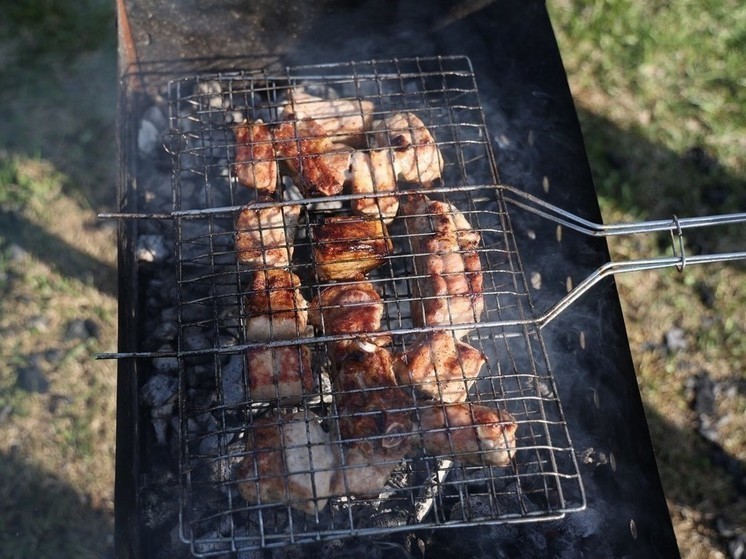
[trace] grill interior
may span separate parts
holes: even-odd
[[[178,350],[175,357],[151,357],[178,360],[179,451],[182,537],[198,556],[346,536],[383,534],[399,530],[553,519],[585,506],[582,484],[544,345],[535,317],[499,183],[470,61],[462,57],[439,57],[288,68],[283,76],[260,72],[219,74],[176,80],[169,87],[170,131],[163,144],[173,157],[173,211],[168,215],[146,217],[170,220],[174,228],[177,284],[175,290],[178,324]],[[233,126],[245,118],[275,124],[281,120],[280,109],[288,88],[300,85],[319,96],[372,101],[375,119],[402,112],[414,112],[434,135],[444,162],[443,176],[428,189],[416,184],[400,184],[400,193],[419,193],[452,204],[482,237],[477,251],[482,268],[485,311],[464,340],[484,354],[486,362],[467,399],[472,403],[509,412],[518,423],[515,455],[507,467],[491,466],[481,459],[467,465],[451,452],[425,453],[416,442],[405,460],[397,461],[385,490],[371,499],[352,494],[334,495],[325,507],[313,500],[312,513],[302,513],[286,502],[247,502],[238,493],[239,482],[238,464],[256,459],[246,448],[246,437],[255,422],[293,413],[302,413],[310,430],[317,417],[338,453],[347,445],[335,433],[338,394],[329,379],[336,365],[329,356],[329,344],[351,338],[347,335],[317,335],[309,338],[248,340],[245,331],[250,312],[245,304],[255,272],[237,262],[234,223],[243,205],[254,201],[254,193],[236,182],[236,146]],[[424,302],[412,286],[427,273],[417,269],[412,232],[399,216],[387,228],[393,247],[384,264],[366,276],[385,301],[381,331],[392,337],[387,349],[395,354],[411,348],[417,337],[434,328],[417,326],[411,312]],[[247,350],[303,346],[311,349],[314,386],[295,404],[279,406],[252,399],[247,372]],[[309,302],[328,284],[319,280],[313,250],[313,225],[328,215],[349,215],[350,203],[361,196],[346,193],[324,198],[306,198],[284,179],[274,199],[260,203],[267,207],[301,206],[301,218],[292,241],[294,253],[289,269],[301,279],[301,293]],[[418,418],[432,402],[414,396],[411,411]],[[314,467],[296,473],[308,480]],[[335,465],[344,474],[357,466]],[[314,445],[305,445],[313,463]],[[457,332],[456,324],[437,328]]]

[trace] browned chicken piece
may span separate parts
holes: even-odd
[[[286,270],[273,269],[255,271],[249,293],[244,297],[246,310],[245,329],[247,339],[254,341],[265,341],[289,339],[305,336],[307,328],[307,302],[299,291],[300,279],[294,274]]]
[[[471,228],[463,215],[454,206],[430,200],[424,196],[416,195],[405,198],[402,206],[411,240],[417,276],[411,285],[415,300],[411,304],[413,322],[418,326],[437,326],[474,323],[479,321],[484,310],[483,281],[479,256],[474,249],[479,241],[479,234]],[[459,338],[469,333],[469,328],[455,330],[455,335]]]
[[[313,391],[314,385],[310,350],[306,345],[269,348],[255,348],[247,350],[247,363],[250,399],[255,402],[280,400],[285,404],[293,404],[299,402],[304,395],[309,395]]]
[[[248,501],[259,505],[283,504],[312,515],[325,507],[330,493],[332,479],[339,467],[339,459],[336,445],[331,442],[329,434],[322,428],[319,418],[311,412],[298,412],[281,417],[265,417],[256,419],[247,431],[246,442],[247,453],[237,468],[238,489],[242,497]]]
[[[377,148],[394,148],[397,174],[402,180],[410,182],[428,183],[441,177],[443,169],[444,162],[435,139],[419,117],[411,112],[393,114],[373,123],[374,138]]]
[[[365,334],[379,331],[384,310],[384,305],[381,297],[370,282],[359,282],[352,284],[341,284],[331,285],[322,289],[317,297],[312,300],[309,306],[308,317],[308,322],[314,326],[325,335],[360,334],[359,339],[366,339]],[[388,336],[371,336],[369,340],[379,345],[385,345],[389,340]]]
[[[340,435],[345,444],[345,456],[351,467],[340,472],[341,479],[333,483],[334,487],[347,488],[351,493],[368,496],[380,493],[392,470],[409,451],[414,425],[414,407],[411,395],[397,385],[392,368],[392,357],[388,350],[367,342],[353,342],[338,354],[338,361],[333,380]]]
[[[370,101],[358,99],[327,99],[308,94],[301,86],[289,91],[288,101],[282,108],[282,115],[295,115],[297,119],[311,118],[321,126],[333,142],[345,143],[354,147],[365,147],[365,131],[369,130],[372,123],[374,104]]]
[[[258,203],[253,203],[244,207],[237,217],[235,241],[238,261],[254,269],[260,269],[282,267],[288,266],[293,254],[293,239],[299,218],[301,207],[296,204],[289,204],[281,206],[275,206],[257,207]],[[268,202],[269,198],[261,198],[256,202]]]
[[[264,194],[271,194],[276,190],[278,172],[273,145],[273,138],[269,127],[260,120],[253,122],[245,122],[236,126],[234,132],[237,145],[235,149],[235,164],[234,171],[239,183],[247,187],[256,189]]]
[[[391,241],[383,224],[379,219],[359,216],[330,216],[312,227],[313,255],[316,266],[316,272],[319,278],[324,281],[333,280],[362,279],[367,273],[383,264],[393,249]]]
[[[275,152],[288,168],[295,182],[305,196],[329,196],[339,194],[342,190],[349,173],[352,150],[349,146],[333,143],[321,126],[312,119],[306,119],[284,121],[274,129],[274,146]]]
[[[370,195],[369,197],[351,200],[351,208],[356,214],[379,218],[388,225],[396,216],[399,206],[399,196],[379,196],[381,193],[396,192],[396,179],[394,165],[390,151],[385,149],[368,151],[361,151],[353,152],[351,166],[351,193]]]
[[[396,356],[393,367],[399,384],[403,386],[412,386],[422,394],[446,402],[461,402],[466,399],[468,390],[476,380],[482,367],[486,361],[484,354],[468,344],[455,340],[451,332],[438,330],[421,335],[409,350]]]
[[[481,241],[481,236],[478,231],[474,230],[464,215],[452,204],[430,199],[423,195],[414,194],[406,197],[403,203],[403,212],[406,218],[408,231],[412,234],[425,237],[432,233],[435,237],[442,236],[446,238],[456,237],[458,248],[465,251],[476,249]]]
[[[434,455],[449,456],[460,463],[480,465],[506,466],[515,454],[515,434],[517,427],[515,419],[505,411],[470,403],[435,403],[423,407],[418,412],[423,443],[427,454]]]

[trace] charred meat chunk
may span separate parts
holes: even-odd
[[[343,144],[334,144],[322,127],[310,117],[298,120],[285,120],[274,129],[274,147],[276,155],[286,166],[296,184],[305,196],[332,196],[341,192],[349,173],[352,148]]]
[[[239,183],[250,188],[254,188],[262,194],[271,194],[276,190],[278,173],[271,130],[260,120],[253,122],[245,122],[236,126],[233,131],[236,139],[234,172]]]
[[[244,298],[246,311],[245,326],[246,338],[253,341],[287,340],[305,336],[307,328],[307,303],[300,291],[300,279],[290,271],[278,269],[255,271],[249,293]]]
[[[339,430],[344,445],[345,467],[333,484],[337,490],[360,495],[376,495],[381,492],[392,470],[410,450],[411,435],[414,429],[414,410],[412,398],[406,391],[397,385],[392,369],[392,357],[388,350],[367,342],[354,342],[347,346],[343,354],[338,354],[339,361],[333,378]]]
[[[381,297],[370,282],[357,282],[355,283],[331,285],[322,289],[317,297],[312,300],[309,306],[308,321],[325,335],[358,334],[358,339],[366,339],[366,334],[380,331],[384,309],[384,305]],[[385,345],[388,341],[387,336],[374,336],[370,339],[379,345]]]
[[[246,454],[237,468],[238,491],[244,499],[257,505],[286,504],[297,510],[312,514],[324,508],[331,493],[331,484],[339,463],[336,446],[331,442],[329,435],[321,426],[319,418],[311,412],[299,412],[280,417],[263,417],[254,420],[246,432]]]
[[[446,402],[460,402],[466,399],[468,390],[473,384],[486,360],[484,354],[470,345],[456,340],[451,332],[439,330],[423,334],[418,338],[410,349],[396,356],[393,367],[399,384],[403,386],[412,386],[423,395]]]
[[[371,219],[360,216],[330,216],[312,227],[313,255],[316,266],[316,272],[319,278],[324,281],[333,280],[361,279],[368,273],[384,263],[393,250],[392,244],[385,227],[379,219]]]
[[[300,205],[294,204],[267,206],[261,204],[271,201],[265,197],[256,202],[245,206],[237,216],[235,228],[235,239],[237,258],[238,262],[254,269],[287,267],[292,259],[293,249],[293,239],[300,214]]]
[[[434,137],[419,117],[408,111],[407,113],[396,113],[374,123],[373,128],[375,143],[378,148],[393,148],[395,156],[395,162],[397,174],[402,180],[410,182],[429,183],[441,177],[444,164],[440,151]]]
[[[300,402],[304,395],[308,395],[312,392],[314,385],[310,349],[304,345],[290,346],[248,349],[246,356],[248,373],[249,392],[252,401],[280,401],[285,404],[292,404]]]
[[[517,427],[516,421],[509,413],[486,406],[469,403],[435,403],[420,408],[419,415],[422,438],[427,454],[449,456],[462,463],[480,465],[506,466],[515,454],[515,434]]]

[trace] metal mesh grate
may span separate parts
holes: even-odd
[[[171,132],[166,136],[166,148],[173,156],[173,219],[176,240],[178,320],[179,412],[182,536],[199,555],[340,537],[414,529],[550,519],[584,507],[585,500],[573,450],[510,227],[470,63],[463,57],[393,60],[293,68],[280,75],[262,72],[221,74],[173,81],[169,88]],[[344,191],[326,198],[306,198],[280,173],[274,197],[256,203],[254,191],[237,183],[235,122],[260,120],[272,127],[282,121],[281,108],[289,88],[300,85],[321,97],[373,102],[373,119],[411,111],[433,132],[444,163],[442,177],[427,186],[399,182],[399,195],[421,194],[450,204],[482,238],[475,250],[481,265],[484,311],[476,325],[419,326],[415,316],[425,297],[413,286],[426,278],[408,220],[399,216],[387,227],[392,246],[382,265],[361,278],[345,280],[341,284],[371,283],[384,301],[380,332],[391,338],[385,350],[396,356],[411,349],[423,333],[441,329],[454,336],[469,327],[464,340],[487,358],[467,398],[472,404],[509,412],[517,423],[515,452],[508,466],[490,466],[481,447],[465,460],[456,450],[424,451],[426,433],[415,430],[407,456],[391,460],[387,485],[374,497],[358,495],[347,483],[325,503],[319,494],[317,472],[354,478],[362,469],[344,461],[345,450],[358,439],[339,440],[339,390],[331,380],[335,374],[334,344],[355,338],[348,334],[316,330],[315,335],[287,337],[270,334],[265,341],[251,341],[245,333],[253,313],[246,302],[256,276],[264,272],[238,262],[234,223],[246,203],[261,208],[301,207],[297,228],[287,241],[294,253],[287,269],[300,279],[299,292],[307,302],[317,298],[329,282],[319,280],[314,228],[325,216],[350,214],[350,204],[363,196]],[[247,437],[267,423],[289,437],[288,417],[300,418],[306,435],[296,447],[305,464],[280,480],[285,490],[295,481],[314,487],[310,499],[288,496],[246,500],[238,493],[241,482],[255,488],[264,481],[246,473],[259,471],[257,444],[247,450]],[[287,348],[299,355],[310,349],[313,389],[306,387],[294,402],[257,401],[253,396],[248,363],[250,351]],[[438,402],[421,396],[417,386],[408,388],[415,425]],[[333,465],[321,464],[317,431],[337,458]],[[441,432],[450,440],[453,431],[446,424]]]

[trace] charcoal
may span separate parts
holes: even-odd
[[[179,364],[178,358],[174,356],[164,356],[160,357],[153,358],[153,365],[156,370],[162,373],[177,372]],[[157,349],[156,352],[165,354],[174,352],[174,348],[169,344],[164,344]]]
[[[235,405],[244,402],[246,398],[244,372],[245,368],[244,361],[241,355],[231,355],[226,365],[221,368],[221,391],[223,404],[228,405]]]
[[[160,407],[172,401],[176,398],[178,387],[178,378],[162,374],[156,374],[149,379],[140,389],[140,397],[142,402],[151,408]]]

